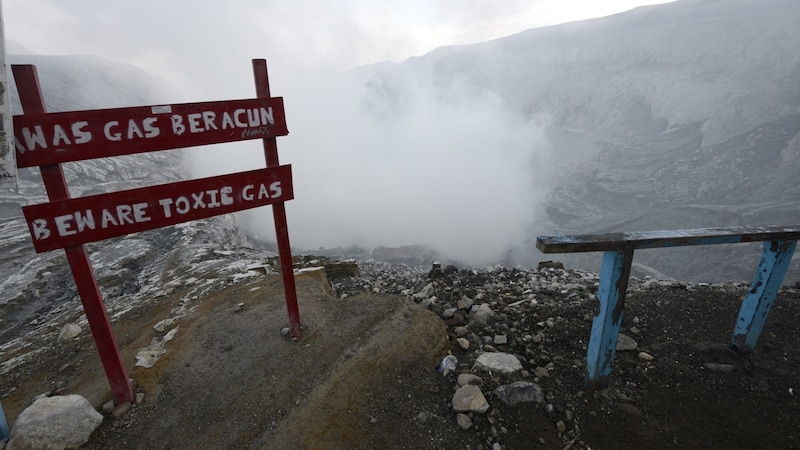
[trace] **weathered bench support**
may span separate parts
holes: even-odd
[[[601,387],[607,385],[616,351],[616,345],[622,321],[624,304],[633,256],[633,250],[626,251],[604,251],[600,275],[600,283],[598,289],[599,310],[595,311],[587,354],[586,384],[592,388]]]
[[[751,352],[754,348],[792,258],[800,232],[800,227],[771,226],[765,227],[714,228],[664,231],[613,233],[597,235],[561,236],[537,236],[537,248],[544,253],[604,252],[598,289],[599,308],[595,311],[587,354],[586,385],[592,389],[603,388],[608,384],[623,316],[624,303],[634,250],[638,249],[751,242],[764,242],[764,249],[759,267],[754,280],[742,304],[735,327],[731,347],[742,353]]]
[[[790,263],[796,246],[797,241],[764,241],[762,257],[754,280],[741,306],[733,334],[732,347],[741,353],[751,352],[754,348]]]
[[[7,421],[1,403],[0,406],[0,440],[8,440],[10,437],[10,433]]]

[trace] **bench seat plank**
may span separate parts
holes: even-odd
[[[559,253],[613,251],[666,247],[770,241],[792,241],[800,239],[800,226],[766,226],[762,227],[729,227],[637,232],[622,232],[602,234],[538,236],[536,244],[537,248],[544,253]]]

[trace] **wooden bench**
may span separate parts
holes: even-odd
[[[652,248],[752,242],[763,242],[763,253],[755,278],[743,301],[734,330],[731,347],[741,353],[751,352],[755,346],[760,333],[789,265],[800,235],[800,226],[757,227],[712,228],[643,232],[632,232],[570,236],[562,235],[537,237],[537,248],[544,253],[603,252],[597,296],[600,304],[593,321],[587,356],[586,383],[588,387],[595,389],[607,386],[616,350],[616,345],[623,316],[624,303],[634,250]]]

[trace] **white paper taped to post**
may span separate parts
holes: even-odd
[[[7,68],[5,39],[4,30],[4,20],[2,16],[2,8],[0,5],[0,188],[4,188],[17,189],[17,168],[15,158],[14,136],[12,118],[8,72]]]

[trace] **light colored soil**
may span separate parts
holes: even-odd
[[[167,313],[171,301],[137,319],[114,325],[124,361],[130,362],[129,375],[138,384],[137,391],[146,393],[146,400],[117,422],[108,417],[85,448],[353,448],[370,446],[379,435],[393,436],[391,429],[397,417],[394,408],[386,408],[386,399],[398,396],[381,388],[388,383],[407,397],[423,388],[418,367],[430,367],[428,381],[435,380],[434,366],[447,351],[446,327],[440,319],[406,299],[396,296],[362,295],[342,300],[333,297],[323,271],[301,273],[296,280],[304,337],[294,340],[279,333],[288,323],[280,276],[270,276],[234,285],[203,300],[194,312],[180,320],[180,329],[167,346],[168,352],[151,368],[133,367],[135,353],[158,334],[151,327]],[[58,373],[57,363],[41,368],[40,376],[19,387],[5,404],[10,423],[35,394],[46,391],[53,376],[66,381],[65,391],[82,394],[98,407],[112,397],[91,341],[84,342],[74,353],[83,355],[79,369]]]

